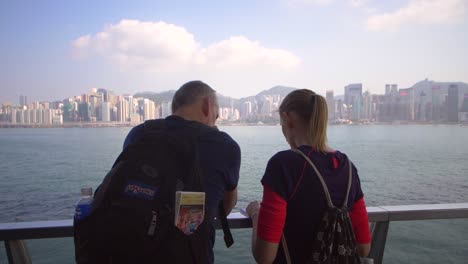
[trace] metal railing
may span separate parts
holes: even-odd
[[[371,252],[369,257],[374,259],[374,264],[382,263],[389,226],[391,221],[435,220],[433,219],[455,219],[468,218],[468,203],[455,203],[451,204],[429,204],[394,206],[367,207],[371,224],[372,240]],[[73,225],[72,220],[59,220],[55,221],[20,222],[12,223],[0,223],[0,241],[4,241],[9,263],[13,264],[32,263],[29,254],[23,240],[32,239],[71,237],[73,236]],[[231,213],[228,217],[230,227],[234,229],[247,228],[252,228],[251,220],[240,213]],[[220,229],[220,223],[216,221],[216,228]]]

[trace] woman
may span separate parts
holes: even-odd
[[[283,247],[278,245],[284,236],[292,263],[304,263],[310,258],[311,245],[316,237],[317,229],[323,214],[327,207],[324,191],[317,175],[307,161],[300,155],[290,150],[279,152],[270,159],[261,182],[264,188],[263,199],[261,206],[256,200],[248,205],[247,211],[253,222],[252,245],[253,254],[257,263],[286,263]],[[279,108],[282,131],[291,148],[299,150],[313,162],[324,179],[329,191],[333,204],[341,206],[344,202],[348,184],[349,174],[348,158],[345,154],[328,147],[326,133],[328,114],[326,101],[323,97],[309,90],[303,89],[294,91],[286,96]],[[349,209],[358,249],[358,254],[366,257],[369,253],[371,240],[367,212],[356,167],[352,166],[352,178],[347,205]]]

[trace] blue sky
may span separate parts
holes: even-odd
[[[88,92],[94,87],[111,89],[118,94],[175,89],[190,79],[202,79],[222,94],[237,97],[251,95],[278,84],[311,89],[323,94],[327,90],[334,90],[336,94],[342,94],[344,85],[362,81],[365,90],[382,94],[385,83],[397,83],[400,88],[406,88],[425,78],[441,81],[468,81],[468,0],[403,0],[387,1],[365,0],[272,0],[268,1],[22,1],[0,1],[0,102],[10,101],[16,103],[20,94],[28,95],[29,100],[58,100]]]

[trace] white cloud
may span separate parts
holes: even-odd
[[[230,68],[269,67],[277,69],[289,69],[300,65],[300,59],[295,55],[287,50],[266,48],[257,41],[253,41],[243,36],[235,36],[212,44],[203,48],[195,39],[194,35],[182,27],[162,22],[146,22],[135,20],[123,20],[118,23],[106,26],[104,30],[95,34],[82,36],[73,41],[72,45],[77,58],[102,57],[118,65],[125,70],[140,70],[158,72],[182,72],[187,71],[194,67],[203,67],[212,69],[213,67]]]
[[[287,0],[288,5],[292,6],[305,5],[311,5],[309,4],[318,5],[326,5],[331,3],[335,0]]]
[[[246,66],[267,65],[282,68],[291,68],[297,66],[299,63],[299,59],[290,52],[282,49],[271,49],[261,46],[259,42],[252,41],[243,36],[235,36],[211,45],[203,50],[201,57],[206,59],[209,62],[221,67],[240,66]]]
[[[468,13],[468,0],[410,0],[410,2],[405,6],[393,12],[370,16],[367,21],[367,29],[374,31],[396,31],[401,27],[413,24],[419,25],[436,24],[446,24],[455,23],[463,19]]]
[[[358,7],[362,7],[366,5],[369,1],[370,0],[348,0],[348,2],[351,6]]]

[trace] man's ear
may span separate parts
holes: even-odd
[[[210,109],[210,102],[209,97],[204,97],[202,100],[202,112],[205,117],[209,115]]]

